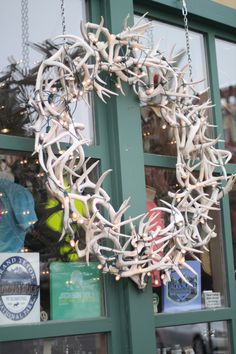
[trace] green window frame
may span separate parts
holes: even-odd
[[[236,352],[236,339],[233,335],[236,331],[236,294],[228,196],[222,202],[223,224],[223,232],[226,236],[224,244],[225,248],[226,272],[229,300],[229,307],[215,310],[205,310],[175,314],[153,314],[152,293],[151,283],[144,291],[139,291],[132,282],[126,279],[116,283],[110,276],[104,276],[104,284],[107,316],[100,318],[76,321],[38,323],[33,326],[28,325],[14,326],[0,326],[0,341],[7,341],[75,335],[93,333],[108,333],[108,354],[131,354],[156,353],[155,328],[169,326],[212,321],[229,321],[230,328],[232,353]],[[105,106],[95,98],[95,109],[97,141],[95,145],[87,147],[85,151],[86,155],[100,160],[101,172],[111,167],[113,171],[105,183],[105,187],[112,197],[113,205],[117,208],[123,200],[131,196],[131,209],[127,212],[127,216],[142,213],[145,209],[145,188],[144,165],[171,168],[175,168],[175,158],[143,153],[140,115],[138,102],[132,91],[132,87],[125,87],[126,96],[112,97]],[[208,0],[187,0],[189,28],[204,34],[208,62],[208,66],[212,100],[215,104],[213,111],[215,121],[217,126],[216,135],[223,133],[215,47],[215,37],[235,42],[236,26],[236,11]],[[142,14],[148,11],[153,18],[172,24],[182,26],[183,22],[181,10],[182,0],[140,0],[136,1],[128,0],[90,0],[88,4],[90,17],[90,21],[98,23],[102,14],[105,19],[105,25],[114,33],[121,31],[124,18],[130,13],[130,25],[132,22],[134,13]],[[30,138],[6,136],[0,133],[0,150],[5,152],[12,151],[32,152],[34,141]],[[229,173],[236,173],[236,165],[231,164],[226,168]]]
[[[188,0],[187,5],[188,11],[189,29],[202,33],[204,37],[211,96],[215,106],[213,110],[214,121],[217,126],[215,134],[223,136],[223,123],[221,111],[220,97],[216,57],[215,39],[218,38],[234,42],[236,41],[236,10],[217,4],[212,1],[194,1]],[[232,354],[234,353],[236,344],[232,334],[236,333],[235,302],[235,281],[233,260],[230,216],[228,196],[226,196],[221,204],[222,212],[222,223],[224,238],[224,248],[226,262],[227,282],[229,301],[229,307],[212,311],[208,310],[195,311],[193,316],[191,312],[179,314],[159,314],[155,316],[155,324],[156,328],[177,325],[182,325],[188,323],[195,323],[215,321],[228,321],[230,325]],[[164,1],[161,0],[157,1],[136,1],[134,8],[136,14],[142,14],[148,11],[150,16],[154,19],[174,25],[183,27],[183,19],[181,11],[182,1],[174,1],[170,0]],[[144,157],[145,165],[167,168],[174,168],[176,160],[172,157],[160,156],[144,153]],[[227,166],[227,173],[236,173],[236,167],[233,163]],[[225,146],[221,142],[219,146]]]

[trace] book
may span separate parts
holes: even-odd
[[[55,320],[66,320],[97,317],[102,316],[102,297],[101,274],[97,267],[98,262],[92,262],[88,265],[84,262],[52,262],[50,265],[50,319]]]
[[[171,272],[171,281],[167,283],[167,285],[163,286],[163,312],[172,312],[187,311],[191,310],[200,309],[202,305],[201,302],[201,266],[200,262],[196,261],[187,261],[185,262],[195,270],[196,274],[186,268],[182,268],[181,271],[185,277],[191,285],[187,284],[175,271]]]

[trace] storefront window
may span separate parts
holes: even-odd
[[[1,325],[14,324],[52,320],[72,320],[84,318],[99,317],[104,314],[103,299],[103,287],[102,276],[95,261],[91,258],[89,266],[84,259],[79,259],[67,233],[62,240],[61,235],[63,228],[63,209],[59,200],[47,192],[45,173],[41,170],[36,157],[27,155],[2,155],[0,157],[0,321]],[[75,222],[73,226],[81,248],[85,245],[85,233],[82,226]],[[91,180],[95,180],[98,172],[93,170],[90,175]],[[78,201],[76,208],[82,213],[83,205]]]
[[[230,349],[229,338],[229,334],[228,327],[226,322],[210,322],[208,323],[202,323],[186,325],[161,328],[156,329],[157,353],[160,354],[193,354],[216,353],[231,353]]]
[[[142,126],[143,144],[144,152],[162,155],[176,155],[176,150],[174,134],[174,129],[168,126],[162,116],[162,107],[155,106],[155,102],[150,102],[150,104],[141,102],[141,112]],[[187,65],[186,44],[185,33],[183,29],[178,27],[154,20],[152,20],[153,28],[150,32],[144,42],[148,41],[148,46],[155,46],[159,43],[157,50],[169,61],[174,61],[173,65],[181,69]],[[193,31],[189,31],[192,63],[193,81],[199,83],[195,85],[195,89],[200,92],[207,88],[207,80],[206,57],[204,46],[204,39],[202,34]],[[186,70],[185,80],[189,83],[188,70]],[[205,93],[203,99],[207,98],[208,93]],[[155,84],[155,72],[154,74],[154,86]],[[156,79],[158,79],[158,73],[156,73]],[[135,16],[136,22],[139,17]]]
[[[9,354],[7,353],[16,354],[20,353],[29,354],[91,354],[107,354],[107,349],[106,336],[103,334],[91,334],[87,335],[82,335],[62,337],[43,339],[37,339],[20,341],[2,342],[0,344],[0,350],[1,354]]]
[[[220,93],[221,99],[221,106],[223,122],[224,133],[225,145],[228,150],[232,152],[232,158],[230,162],[235,163],[236,161],[236,72],[235,61],[234,59],[236,55],[236,44],[222,40],[216,39],[216,48],[217,62],[219,82]]]
[[[236,276],[236,217],[235,219],[236,213],[236,191],[235,186],[232,191],[229,193],[230,211],[231,221],[232,235],[233,241],[232,239],[233,244],[234,260],[235,278]]]
[[[0,66],[0,134],[20,136],[33,136],[33,132],[30,128],[33,118],[32,109],[28,104],[29,99],[33,93],[39,64],[43,59],[52,55],[55,51],[55,42],[58,49],[62,44],[62,38],[52,42],[57,36],[62,34],[62,23],[60,3],[56,0],[35,2],[29,2],[28,7],[29,56],[29,73],[25,73],[22,63],[22,51],[23,53],[21,33],[22,29],[21,8],[21,0],[16,0],[13,7],[10,3],[4,3],[4,11],[1,11],[0,18],[0,27],[2,34],[4,31],[4,44],[1,49]],[[86,21],[85,4],[85,0],[72,0],[65,3],[66,29],[66,33],[81,36],[80,31],[80,24],[81,20]],[[71,112],[73,112],[74,121],[78,121],[85,124],[84,136],[92,143],[94,139],[93,122],[92,116],[91,103],[80,100],[78,107],[71,107]]]
[[[217,237],[212,239],[208,246],[210,253],[203,249],[203,253],[199,255],[201,263],[194,259],[190,254],[185,258],[190,266],[196,270],[197,276],[190,272],[186,272],[185,276],[189,277],[189,281],[194,287],[187,286],[173,271],[171,276],[172,280],[166,285],[162,285],[161,275],[161,271],[154,271],[152,275],[153,297],[153,305],[154,313],[165,312],[165,313],[187,311],[216,307],[227,306],[225,278],[224,275],[225,274],[224,261],[215,263],[215,259],[219,259],[224,260],[222,236],[220,217],[218,210],[209,214],[212,219],[212,227],[216,224]],[[163,206],[162,200],[172,203],[168,195],[168,191],[175,192],[180,188],[176,179],[175,170],[152,167],[145,166],[147,212],[157,206]],[[166,226],[168,221],[162,212],[158,215],[160,228]]]

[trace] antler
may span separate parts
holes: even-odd
[[[104,273],[109,272],[115,275],[116,280],[129,276],[141,289],[146,286],[147,278],[153,270],[161,270],[163,283],[169,282],[171,270],[175,270],[184,281],[188,282],[182,272],[183,267],[193,270],[185,261],[186,253],[197,259],[197,255],[205,249],[211,238],[216,236],[215,227],[208,226],[210,210],[218,210],[218,200],[233,187],[236,176],[227,177],[225,166],[232,156],[229,152],[216,147],[219,140],[207,136],[207,128],[211,127],[207,120],[207,110],[212,106],[210,100],[201,103],[193,84],[184,81],[185,67],[182,72],[172,65],[173,52],[169,61],[155,48],[147,47],[139,41],[152,26],[150,22],[142,23],[142,19],[134,26],[128,27],[126,18],[124,25],[124,30],[116,35],[110,33],[104,26],[104,21],[102,17],[100,24],[81,23],[82,38],[72,35],[62,35],[68,41],[50,58],[44,61],[39,68],[34,98],[30,102],[39,115],[33,126],[35,133],[35,152],[39,152],[39,162],[48,175],[48,189],[62,202],[64,213],[64,227],[62,235],[69,234],[79,257],[85,257],[88,263],[91,254],[96,256]],[[116,82],[116,89],[124,94],[121,83],[125,82],[132,86],[143,105],[149,105],[154,113],[173,129],[177,152],[176,177],[181,187],[176,193],[169,193],[172,203],[162,202],[163,206],[152,210],[153,216],[144,214],[131,218],[125,218],[129,208],[129,200],[125,200],[117,212],[111,205],[110,197],[102,187],[102,183],[110,170],[103,173],[96,183],[89,177],[97,165],[97,161],[89,167],[84,155],[83,145],[87,143],[83,136],[83,125],[74,121],[70,106],[74,102],[80,101],[87,93],[95,91],[103,102],[112,95],[119,95],[114,90],[106,87],[106,82],[100,76],[105,73]],[[163,226],[158,224],[157,213],[168,214],[169,223]],[[80,228],[85,230],[85,246],[80,246]],[[64,139],[68,141],[66,150],[61,150]],[[75,55],[75,49],[80,49],[83,55]],[[158,73],[158,80],[154,83],[155,73]],[[110,240],[107,245],[101,241]],[[82,206],[83,212],[78,207],[78,203]],[[227,181],[226,186],[222,186],[223,181]]]

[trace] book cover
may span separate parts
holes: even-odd
[[[100,272],[97,268],[97,262],[92,262],[88,265],[84,262],[52,262],[50,265],[50,318],[53,320],[66,320],[97,317],[102,316],[102,300],[101,302],[102,295],[101,278]]]
[[[196,261],[187,261],[188,264],[195,270],[196,274],[187,269],[181,269],[182,272],[192,286],[183,281],[180,277],[175,271],[171,272],[171,281],[165,286],[163,286],[163,312],[170,312],[185,311],[197,309],[201,309],[201,266],[200,262]]]

